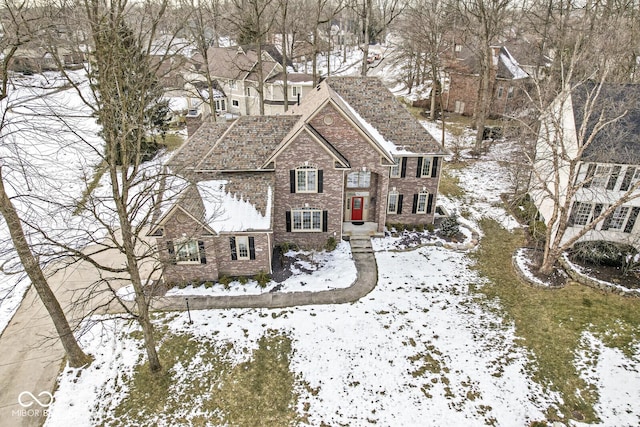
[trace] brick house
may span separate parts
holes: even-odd
[[[377,79],[370,77],[330,77],[320,84],[286,114],[277,116],[244,116],[231,123],[205,123],[167,163],[170,168],[190,182],[176,202],[166,209],[153,226],[151,232],[157,239],[161,259],[169,263],[163,275],[168,282],[217,279],[221,275],[251,275],[261,271],[270,273],[272,252],[276,244],[292,243],[304,248],[322,248],[331,237],[338,240],[355,231],[370,235],[384,232],[385,223],[424,224],[433,223],[442,159],[446,152]]]
[[[530,194],[547,227],[557,228],[557,224],[550,224],[554,209],[565,209],[568,213],[567,228],[561,239],[562,244],[574,238],[578,241],[603,240],[628,244],[640,249],[640,138],[640,85],[604,84],[600,87],[591,81],[575,87],[572,92],[566,95],[560,94],[552,105],[549,112],[541,118],[540,134],[538,139]],[[597,122],[613,121],[595,131]],[[615,204],[620,204],[609,215],[603,215]],[[566,195],[569,189],[575,194],[568,201]]]
[[[505,46],[495,46],[491,48],[493,64],[489,89],[491,96],[491,101],[488,112],[490,117],[501,117],[512,113],[522,106],[526,99],[523,91],[530,78],[529,74],[521,67]],[[448,93],[444,94],[444,110],[470,116],[474,115],[480,87],[480,72],[478,60],[469,49],[456,49],[456,57],[447,65],[450,80]]]

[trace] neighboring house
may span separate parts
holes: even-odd
[[[58,70],[60,66],[70,69],[82,67],[83,62],[85,59],[84,54],[78,50],[74,51],[65,47],[57,47],[56,51],[52,52],[46,49],[38,47],[31,48],[27,47],[19,47],[16,51],[10,61],[9,65],[9,69],[16,72],[27,73],[39,73],[46,71]]]
[[[331,237],[337,240],[354,231],[368,235],[383,233],[386,223],[429,224],[434,220],[442,161],[445,151],[378,80],[372,77],[331,77],[324,81],[286,114],[275,116],[244,116],[232,122],[204,123],[170,160],[167,165],[192,183],[152,226],[151,234],[157,236],[160,258],[168,263],[163,276],[169,282],[215,280],[222,275],[252,275],[262,271],[270,273],[273,248],[280,244],[295,244],[305,248],[322,248]]]
[[[200,55],[194,55],[194,72],[187,78],[192,81],[203,80],[201,70],[203,66],[208,66],[211,77],[217,81],[220,90],[226,94],[226,109],[229,113],[237,115],[260,115],[260,88],[262,88],[264,103],[264,111],[266,115],[280,114],[284,113],[284,87],[282,75],[284,70],[281,64],[281,58],[274,48],[267,46],[262,50],[262,74],[258,70],[258,57],[256,48],[236,46],[238,47],[211,47],[208,51],[209,64],[204,65]],[[289,105],[293,105],[313,89],[313,81],[312,76],[306,74],[288,72],[288,95]]]
[[[604,240],[631,244],[640,249],[640,190],[638,186],[640,182],[640,85],[624,85],[604,84],[597,97],[593,97],[595,84],[587,83],[576,88],[562,104],[558,98],[551,108],[552,113],[543,117],[541,129],[552,129],[552,145],[542,131],[537,146],[535,171],[532,175],[532,197],[547,226],[554,226],[548,223],[556,204],[570,206],[567,230],[562,239],[563,243],[577,235],[586,226],[590,225],[606,210],[624,197],[628,199],[578,240]],[[553,169],[559,170],[558,178],[559,198],[550,197],[549,193],[541,189],[545,187],[555,191]],[[607,125],[599,132],[592,132],[600,116],[604,120],[619,119]],[[566,204],[567,189],[576,190],[570,203]],[[592,138],[581,155],[579,145]],[[576,162],[575,173],[571,172],[570,161]],[[565,159],[552,151],[567,153]],[[584,139],[578,136],[583,130],[585,134]]]
[[[491,94],[491,101],[488,112],[489,117],[499,117],[511,115],[526,102],[526,96],[524,92],[525,86],[530,80],[529,74],[520,66],[518,62],[504,46],[495,46],[491,48],[492,56],[491,61],[492,65],[491,78],[489,85],[489,90]],[[455,57],[447,66],[450,81],[448,93],[444,94],[444,110],[470,116],[474,115],[478,99],[480,84],[480,71],[478,59],[470,50],[464,48],[460,45],[455,45]]]

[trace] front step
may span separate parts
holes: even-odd
[[[371,253],[373,252],[371,244],[371,240],[368,238],[354,237],[352,236],[350,240],[351,249],[352,253]]]

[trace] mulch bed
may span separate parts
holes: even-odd
[[[590,277],[603,281],[622,286],[631,289],[640,289],[640,275],[637,273],[630,273],[624,276],[620,267],[613,267],[601,265],[596,265],[587,263],[572,256],[568,257],[572,263],[581,267],[581,272]]]

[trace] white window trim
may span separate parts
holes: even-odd
[[[391,191],[393,192],[389,192],[387,203],[387,213],[392,214],[397,214],[398,205],[399,193],[395,191]],[[395,199],[394,208],[392,211],[391,206],[391,202],[393,196]]]
[[[575,213],[572,212],[573,218],[573,225],[574,227],[578,226],[581,227],[591,223],[593,211],[595,204],[590,202],[576,202],[579,204]],[[578,220],[578,216],[580,211],[583,206],[588,207],[588,212],[585,219],[584,223]],[[584,213],[580,214],[582,218],[585,218]]]
[[[604,189],[607,185],[611,175],[613,167],[609,165],[596,165],[592,179],[590,187],[593,188],[600,188]]]
[[[422,157],[421,177],[431,177],[431,174],[433,162],[433,157],[427,156]],[[428,169],[426,175],[425,172],[425,162],[428,162]]]
[[[400,161],[401,163],[401,158],[396,157],[392,158],[394,159],[395,165],[390,168],[390,178],[400,178],[401,176],[401,168]]]
[[[301,97],[302,95],[302,87],[300,86],[291,86],[291,92],[293,97],[297,97],[297,96],[299,93]]]
[[[236,256],[237,260],[250,260],[250,253],[249,240],[248,236],[236,236],[235,238],[236,252]],[[247,245],[246,246],[246,257],[245,255],[241,255],[241,249],[240,251],[241,244]]]
[[[625,229],[627,221],[632,210],[629,206],[618,206],[611,214],[611,218],[608,225],[607,230],[622,231]],[[619,226],[614,226],[614,221],[618,221],[620,222]],[[618,215],[618,219],[613,219],[616,214]],[[627,211],[622,215],[623,209]]]
[[[427,212],[428,197],[428,193],[426,192],[421,192],[419,193],[418,194],[418,198],[416,208],[416,213],[421,214],[426,214]],[[420,200],[424,195],[424,203],[423,208],[421,211],[420,206]]]
[[[239,101],[236,99],[232,99],[232,107],[239,108]]]
[[[201,264],[200,250],[199,245],[197,239],[182,239],[174,242],[174,252],[175,256],[176,264],[186,265],[193,264]],[[195,256],[197,259],[186,259],[180,260],[180,249],[184,247],[189,244],[195,244]]]
[[[291,228],[292,232],[322,232],[323,225],[322,210],[315,208],[304,208],[300,209],[291,209]],[[309,212],[310,216],[310,228],[305,228],[304,214]],[[314,227],[314,214],[317,214],[319,216],[318,227]],[[296,215],[300,215],[300,228],[296,228]]]
[[[296,193],[318,193],[318,178],[319,176],[317,168],[308,166],[304,166],[295,169],[295,183]],[[312,188],[309,187],[308,176],[309,172],[315,172],[314,187]],[[304,172],[304,188],[301,189],[300,184],[299,173]]]

